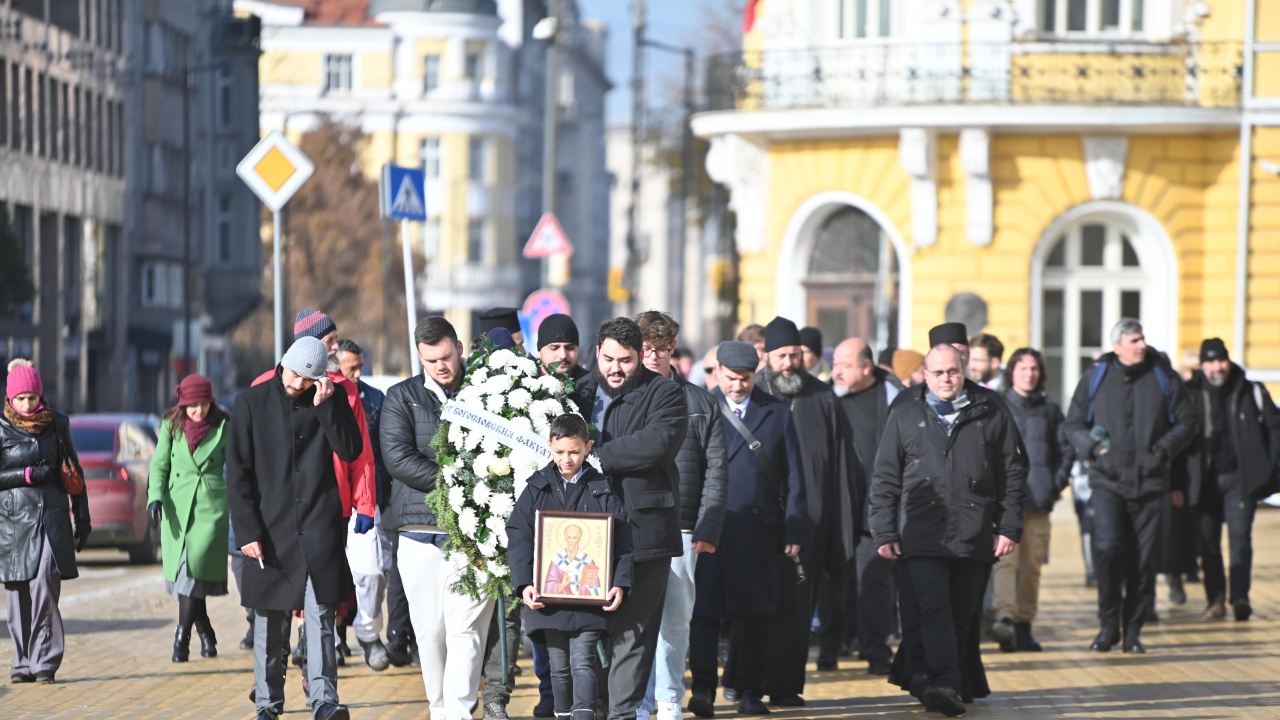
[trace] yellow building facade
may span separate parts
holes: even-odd
[[[1152,344],[1175,358],[1217,335],[1255,378],[1280,383],[1280,3],[1246,0],[1193,3],[1174,0],[934,1],[831,0],[809,4],[764,0],[739,57],[712,60],[710,94],[714,109],[695,117],[694,131],[712,142],[707,171],[730,190],[740,257],[740,322],[765,322],[776,313],[823,329],[828,342],[858,334],[879,346],[925,348],[929,327],[952,318],[1001,338],[1008,351],[1026,345],[1043,349],[1050,363],[1050,391],[1068,394],[1095,353],[1111,349],[1107,332],[1123,316],[1139,317]]]
[[[327,118],[355,124],[366,134],[362,170],[376,182],[385,163],[425,169],[427,222],[410,224],[410,239],[427,261],[416,288],[420,309],[443,311],[463,337],[469,337],[475,313],[494,306],[519,305],[521,283],[515,238],[516,141],[524,117],[513,103],[510,50],[499,31],[503,23],[492,3],[454,3],[445,11],[436,10],[433,3],[391,3],[366,0],[320,3],[303,0],[236,0],[237,11],[259,16],[263,24],[260,72],[262,133],[279,129],[293,140]]]

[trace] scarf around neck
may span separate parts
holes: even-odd
[[[53,422],[54,417],[52,411],[47,404],[42,403],[34,414],[28,415],[21,414],[6,400],[4,408],[4,415],[7,420],[19,429],[32,435],[41,435]]]
[[[190,452],[194,455],[201,442],[208,435],[212,428],[212,422],[207,414],[204,420],[198,422],[193,420],[188,416],[184,414],[182,418],[182,429],[186,439]]]

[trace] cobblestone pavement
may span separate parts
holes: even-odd
[[[1280,541],[1280,511],[1260,510],[1255,536],[1254,618],[1246,623],[1200,620],[1204,592],[1189,586],[1186,606],[1170,606],[1162,583],[1159,606],[1161,622],[1144,633],[1149,655],[1091,654],[1085,650],[1095,632],[1095,592],[1085,588],[1075,520],[1066,501],[1055,515],[1052,559],[1045,576],[1037,632],[1045,653],[1004,655],[991,645],[983,649],[995,695],[970,707],[969,717],[999,720],[1015,718],[1280,718],[1280,655],[1273,649],[1280,640],[1280,558],[1270,550]],[[210,612],[220,637],[222,655],[178,665],[169,662],[177,605],[165,594],[158,567],[129,567],[120,553],[85,552],[82,578],[65,583],[62,606],[68,634],[66,660],[53,686],[8,685],[7,672],[0,676],[0,707],[5,718],[252,718],[247,694],[252,678],[251,655],[235,648],[246,627],[234,596],[210,601]],[[774,714],[780,718],[934,717],[879,678],[865,675],[865,664],[849,662],[841,672],[809,672],[808,707]],[[421,677],[416,666],[374,673],[360,662],[340,670],[340,695],[357,720],[428,717]],[[530,717],[534,697],[528,658],[510,709],[513,717]],[[296,668],[290,669],[286,720],[306,717]],[[13,650],[6,631],[0,630],[0,657],[8,658]],[[733,707],[721,701],[718,715],[733,715]]]

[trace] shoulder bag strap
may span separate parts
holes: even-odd
[[[782,486],[779,477],[762,445],[755,437],[739,417],[731,411],[726,403],[720,403],[721,413],[748,444],[749,449],[753,452],[762,465],[767,477],[776,484],[779,492],[778,500],[780,508],[785,509],[785,500],[782,495]]]

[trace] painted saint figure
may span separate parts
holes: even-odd
[[[586,551],[580,551],[583,537],[583,529],[577,525],[568,525],[563,529],[564,549],[556,555],[549,565],[545,583],[544,594],[576,595],[590,597],[603,597],[599,567]]]

